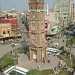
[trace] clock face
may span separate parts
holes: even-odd
[[[41,18],[45,17],[44,16],[44,13],[41,13]]]
[[[32,18],[36,18],[36,15],[34,14],[33,13]]]

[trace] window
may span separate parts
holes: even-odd
[[[7,31],[8,35],[10,32],[11,31]]]
[[[31,38],[34,39],[35,39],[35,35],[33,33]]]
[[[38,0],[37,1],[38,3]]]
[[[35,23],[32,23],[31,29],[34,30],[36,29]]]
[[[43,30],[45,27],[45,25],[43,21],[41,21],[41,29]]]
[[[33,33],[31,36],[32,41],[31,39],[33,45],[34,43],[35,45],[35,35]]]
[[[32,10],[32,5],[31,8]]]
[[[46,24],[45,22],[45,28],[49,27],[48,26],[47,22]]]
[[[6,34],[4,29],[3,34]]]
[[[66,19],[66,17],[63,18]]]
[[[36,8],[37,10],[37,5]]]

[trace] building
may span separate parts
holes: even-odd
[[[11,32],[11,24],[9,23],[5,23],[7,24],[0,24],[0,40],[4,40],[2,41],[6,40],[2,38],[5,38],[10,37],[12,33]]]
[[[16,75],[26,75],[26,74],[29,70],[25,68],[21,67],[14,65],[16,66],[13,66],[4,71],[2,75],[10,75],[15,74],[16,71]]]
[[[53,35],[58,33],[62,25],[62,21],[63,20],[59,19],[59,17],[56,12],[55,12],[51,9],[50,11],[47,4],[47,7],[45,15],[45,20],[46,24],[45,22],[45,27],[47,35],[52,35],[53,33]]]
[[[54,11],[57,12],[57,13],[59,17],[62,18],[63,21],[63,25],[66,25],[71,22],[71,19],[73,19],[71,18],[73,16],[73,12],[74,10],[73,11],[74,8],[72,3],[73,3],[72,0],[63,0],[61,1],[61,0],[56,0],[54,1]],[[72,2],[72,3],[71,3]]]
[[[44,61],[47,57],[47,50],[46,52],[47,43],[45,39],[44,30],[45,18],[44,5],[44,0],[39,1],[41,0],[29,0],[29,41],[30,47],[29,45],[30,53],[30,60],[34,60],[33,59],[37,61],[37,62],[41,62],[41,61],[45,62]]]
[[[1,15],[0,18],[0,23],[11,23],[12,27],[11,25],[12,29],[13,30],[14,30],[18,28],[18,20],[16,15],[11,13],[5,13]]]
[[[70,12],[71,22],[74,22],[74,4],[73,0],[70,4]]]
[[[18,32],[16,32],[12,31],[12,24],[10,23],[0,23],[0,42],[2,43],[6,41],[11,41],[9,40],[13,41],[12,40],[21,38],[21,34]]]

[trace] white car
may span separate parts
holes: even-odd
[[[60,45],[58,43],[54,43],[53,46],[54,47],[58,47]]]
[[[10,45],[14,47],[18,45],[19,44],[13,43]]]

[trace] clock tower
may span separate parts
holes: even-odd
[[[29,48],[30,56],[30,60],[34,60],[33,59],[37,61],[38,62],[42,62],[43,61],[44,62],[47,57],[47,50],[46,52],[47,43],[45,39],[44,29],[45,19],[44,3],[44,0],[29,0]]]

